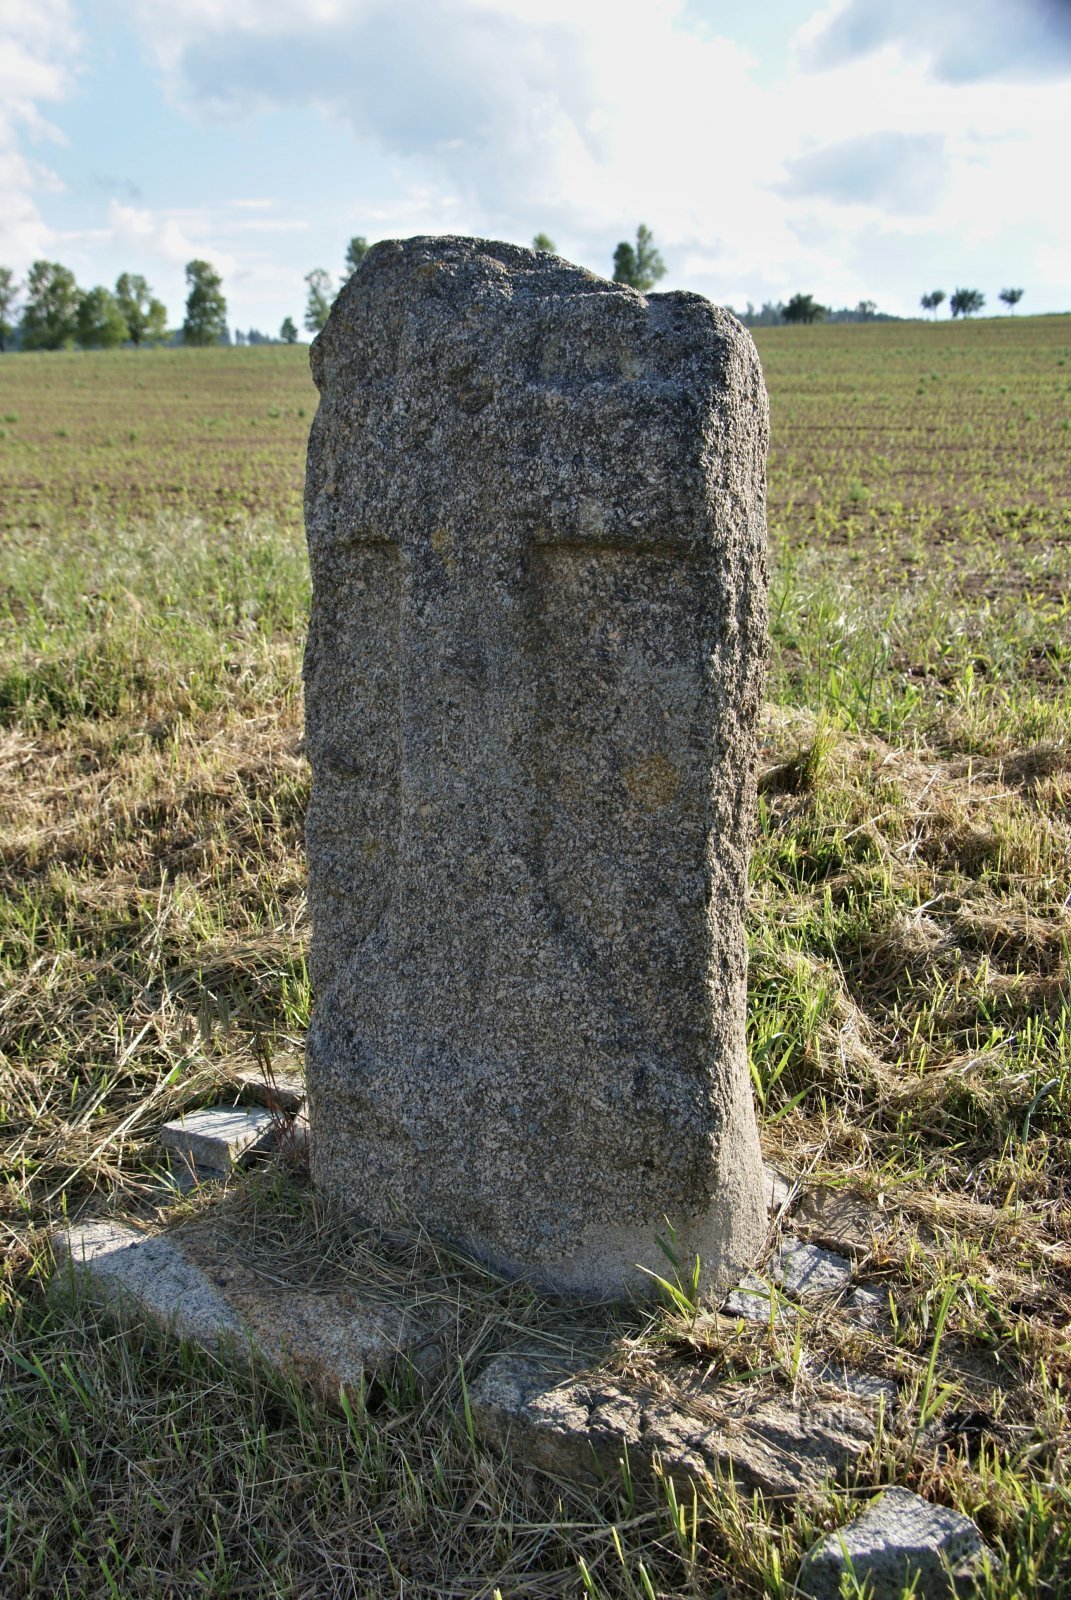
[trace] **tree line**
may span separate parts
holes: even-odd
[[[81,290],[72,271],[60,263],[41,259],[31,265],[24,285],[17,284],[12,269],[0,266],[0,352],[15,339],[23,350],[60,350],[77,345],[87,349],[108,349],[130,344],[136,347],[179,339],[186,344],[203,345],[230,341],[226,323],[226,305],[220,276],[207,261],[193,260],[185,268],[188,291],[185,319],[178,333],[168,329],[166,308],[142,274],[122,272],[113,291],[102,285]]]
[[[33,262],[24,285],[17,284],[12,269],[0,266],[0,353],[14,340],[25,350],[56,350],[78,345],[88,350],[165,342],[202,346],[231,342],[221,276],[207,261],[194,259],[184,268],[188,291],[182,328],[169,331],[165,308],[141,274],[121,273],[113,291],[103,286],[80,290],[72,272],[60,263],[42,260]],[[870,299],[835,311],[819,303],[813,294],[798,292],[786,302],[765,302],[758,312],[749,301],[746,310],[733,312],[750,327],[779,323],[808,324],[821,320],[842,321],[893,320]],[[361,265],[370,247],[364,235],[350,238],[337,286],[328,270],[317,268],[306,274],[305,330],[316,335],[325,325],[338,290]],[[647,293],[667,271],[650,228],[640,223],[634,241],[619,241],[613,256],[613,279]],[[921,295],[920,305],[935,317],[947,299],[952,318],[972,316],[984,307],[986,297],[977,289],[957,288],[950,297],[940,288]],[[299,331],[292,317],[286,316],[275,339],[255,329],[234,332],[238,344],[296,343]],[[1003,288],[998,296],[1011,312],[1023,297],[1023,288]],[[542,231],[531,240],[535,251],[556,253],[554,241]],[[21,313],[17,323],[13,316],[21,298]]]

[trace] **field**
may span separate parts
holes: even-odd
[[[46,1298],[49,1226],[81,1213],[154,1221],[161,1201],[154,1133],[166,1116],[212,1100],[234,1064],[299,1049],[309,1009],[301,828],[309,780],[301,749],[300,659],[308,590],[299,512],[304,441],[316,400],[301,349],[0,356],[0,1218],[5,1246],[0,1284],[0,1593],[22,1596],[614,1596],[786,1595],[813,1530],[845,1521],[851,1496],[831,1494],[819,1510],[751,1504],[707,1482],[682,1506],[660,1482],[584,1495],[487,1460],[467,1431],[462,1377],[497,1340],[552,1321],[554,1308],[424,1244],[390,1274],[437,1273],[458,1305],[458,1368],[425,1398],[385,1388],[337,1413],[267,1373],[237,1374],[145,1330],[122,1336],[92,1309]],[[897,1220],[868,1265],[897,1308],[891,1336],[864,1340],[836,1320],[747,1330],[671,1303],[649,1316],[620,1314],[620,1358],[669,1382],[681,1360],[803,1384],[810,1364],[837,1351],[898,1379],[906,1397],[860,1488],[899,1481],[972,1514],[1003,1560],[984,1592],[996,1598],[1071,1590],[1071,722],[1071,318],[1008,318],[962,323],[758,329],[773,411],[770,493],[772,636],[750,914],[750,1054],[766,1154],[790,1173],[852,1186]],[[236,1203],[277,1249],[329,1249],[341,1274],[388,1272],[363,1239],[339,1240],[299,1172],[278,1164],[244,1177]]]

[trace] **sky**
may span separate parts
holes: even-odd
[[[139,271],[181,322],[187,261],[204,257],[221,271],[231,327],[276,333],[285,315],[301,324],[310,269],[341,274],[347,240],[456,232],[525,243],[546,231],[564,257],[610,275],[615,244],[650,226],[669,269],[659,288],[686,288],[739,308],[804,292],[833,307],[871,299],[884,311],[913,316],[926,290],[979,287],[995,312],[1001,287],[1023,287],[1021,313],[1071,310],[1071,0],[589,0],[0,0],[0,262],[22,276],[35,258],[63,261],[86,287]]]

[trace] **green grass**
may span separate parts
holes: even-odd
[[[309,595],[299,514],[304,439],[315,399],[300,350],[234,350],[0,358],[0,1218],[5,1246],[0,1278],[0,1591],[17,1595],[717,1595],[785,1595],[808,1540],[849,1513],[847,1496],[808,1508],[761,1507],[707,1483],[685,1498],[660,1479],[585,1495],[484,1457],[466,1429],[463,1378],[489,1349],[547,1325],[555,1308],[432,1253],[409,1267],[447,1274],[458,1307],[455,1366],[427,1398],[384,1389],[335,1412],[266,1372],[235,1373],[143,1329],[121,1336],[91,1310],[46,1299],[47,1228],[67,1213],[155,1219],[158,1124],[221,1091],[232,1065],[299,1046],[308,1016],[299,663]],[[753,872],[749,1046],[767,1153],[791,1171],[859,1191],[897,1221],[866,1267],[897,1308],[893,1337],[868,1341],[834,1320],[738,1331],[685,1302],[623,1326],[618,1358],[667,1386],[693,1367],[770,1372],[787,1384],[836,1351],[895,1377],[914,1399],[891,1425],[862,1486],[899,1480],[975,1515],[1005,1563],[986,1593],[1057,1595],[1071,1584],[1068,1387],[1071,1377],[1071,897],[1071,455],[1071,318],[758,330],[774,416],[770,482],[772,646]],[[269,1169],[242,1182],[241,1204],[288,1243],[341,1251],[339,1271],[383,1272],[360,1239],[338,1240],[300,1177]],[[981,1410],[1000,1424],[978,1450],[933,1442],[954,1410]]]

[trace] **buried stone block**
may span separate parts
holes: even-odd
[[[275,1114],[267,1108],[215,1106],[187,1113],[164,1125],[160,1131],[159,1142],[164,1148],[182,1158],[196,1174],[225,1175],[247,1158],[271,1148],[276,1141],[277,1125]]]
[[[797,1592],[814,1600],[841,1600],[843,1579],[850,1577],[850,1593],[866,1594],[869,1600],[899,1600],[905,1590],[929,1600],[977,1593],[977,1582],[992,1559],[974,1522],[959,1512],[932,1503],[903,1488],[895,1487],[882,1492],[854,1522],[825,1536],[805,1557],[797,1583]]]
[[[247,1358],[255,1354],[278,1369],[293,1371],[333,1402],[342,1388],[357,1388],[363,1377],[389,1373],[399,1366],[408,1366],[419,1376],[430,1376],[443,1362],[442,1319],[417,1317],[402,1309],[369,1301],[350,1291],[323,1291],[266,1278],[238,1260],[234,1251],[220,1245],[209,1220],[203,1219],[164,1234],[148,1235],[112,1221],[88,1222],[57,1232],[52,1241],[57,1264],[74,1282],[127,1317],[139,1317],[216,1353]]]
[[[728,1289],[767,1231],[760,1157],[745,1056],[745,910],[755,739],[766,639],[764,468],[768,426],[763,381],[751,339],[733,318],[692,293],[645,296],[546,254],[474,239],[422,238],[376,244],[341,292],[311,354],[320,401],[309,442],[305,511],[314,592],[305,666],[307,749],[314,777],[307,826],[315,1008],[306,1044],[313,1181],[361,1222],[392,1229],[405,1218],[547,1288],[604,1296],[650,1291],[669,1223],[681,1260],[701,1259],[704,1290]]]
[[[491,1363],[472,1385],[470,1399],[475,1429],[486,1444],[552,1476],[590,1481],[616,1475],[626,1454],[631,1468],[658,1461],[667,1474],[726,1474],[743,1488],[778,1498],[811,1497],[832,1482],[849,1483],[876,1432],[875,1418],[866,1407],[847,1403],[796,1403],[789,1398],[712,1390],[676,1401],[623,1377],[599,1373],[559,1378],[535,1360],[504,1355]]]
[[[233,1075],[231,1081],[234,1087],[247,1100],[264,1107],[291,1115],[299,1111],[304,1103],[305,1095],[305,1082],[297,1070],[265,1070],[251,1067],[238,1069]]]
[[[850,1285],[852,1278],[852,1265],[845,1257],[812,1244],[799,1242],[793,1239],[786,1242],[774,1264],[774,1274],[785,1294],[795,1299],[813,1296],[829,1296],[843,1292]]]

